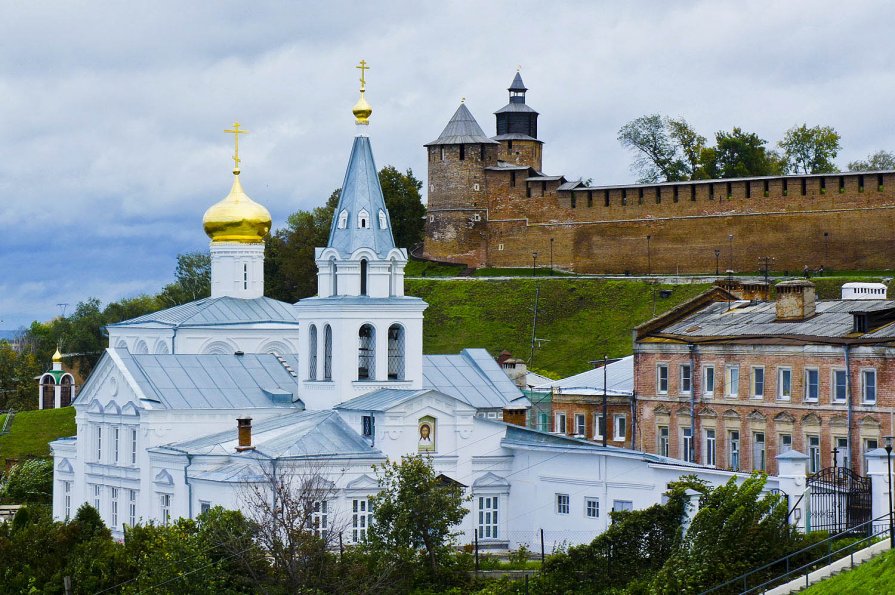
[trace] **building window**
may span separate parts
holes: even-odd
[[[313,511],[309,520],[309,529],[315,533],[322,539],[326,539],[328,535],[328,500],[315,501],[313,505]]]
[[[838,402],[842,402],[846,401],[847,389],[847,375],[845,370],[833,370],[833,382],[834,388],[833,397],[833,401]]]
[[[778,454],[782,454],[792,450],[792,435],[785,433],[779,435],[779,441]]]
[[[371,415],[363,415],[362,418],[362,435],[363,437],[372,439],[375,434],[375,418]]]
[[[247,284],[248,277],[247,264],[244,264],[243,276],[244,278],[244,290],[248,288],[247,287],[248,283]]]
[[[667,394],[668,390],[668,368],[667,364],[657,364],[657,394]]]
[[[308,375],[309,379],[313,381],[317,379],[317,330],[316,325],[311,324],[309,330],[308,360],[309,362]]]
[[[367,296],[368,267],[368,263],[366,259],[360,259],[360,296]]]
[[[715,388],[715,370],[714,366],[708,365],[703,367],[702,379],[703,383],[703,392],[704,396],[711,397],[713,396]]]
[[[479,538],[490,539],[498,539],[498,518],[499,496],[478,496],[478,534]]]
[[[819,393],[819,371],[816,369],[805,369],[805,393],[804,395],[805,401],[817,401]]]
[[[116,465],[119,463],[120,453],[120,429],[117,425],[113,429],[113,460]]]
[[[557,413],[555,419],[555,432],[565,434],[566,432],[566,413]]]
[[[606,428],[605,420],[602,414],[595,414],[594,419],[594,440],[600,440],[604,437]]]
[[[626,438],[626,415],[614,415],[614,440],[619,441],[624,441]]]
[[[210,511],[211,507],[211,503],[207,501],[200,501],[200,514],[204,514]]]
[[[547,432],[549,431],[549,415],[544,412],[538,412],[538,428],[540,431]]]
[[[862,370],[862,396],[865,403],[876,403],[876,371],[872,369],[870,370]]]
[[[575,430],[575,435],[580,436],[584,436],[586,432],[585,427],[585,414],[574,414]]]
[[[132,428],[130,431],[130,440],[131,444],[130,455],[130,464],[134,467],[137,463],[137,446],[138,432],[137,428]]]
[[[847,437],[837,437],[835,441],[837,452],[835,456],[834,463],[836,466],[841,467],[850,468],[850,451]]]
[[[791,368],[778,368],[778,383],[777,398],[783,400],[790,400],[792,392],[792,372]]]
[[[167,526],[170,524],[171,514],[171,494],[160,494],[160,515],[161,521],[163,526]]]
[[[461,160],[465,160],[465,145],[461,144],[459,146],[459,159]]]
[[[705,464],[711,466],[716,466],[716,433],[715,429],[705,429]]]
[[[556,510],[556,514],[569,514],[570,508],[570,496],[567,494],[555,494]]]
[[[820,445],[820,437],[817,435],[809,435],[807,438],[808,446],[809,468],[809,473],[815,473],[819,472],[821,468]]]
[[[64,519],[68,520],[70,518],[71,506],[71,493],[72,481],[62,481],[63,491],[63,505]]]
[[[625,500],[613,500],[613,512],[632,511],[633,509],[633,502]]]
[[[691,367],[688,363],[680,366],[680,394],[690,394],[692,389],[692,382]]]
[[[101,463],[102,459],[102,426],[97,424],[95,431],[96,461]]]
[[[735,471],[738,471],[740,467],[740,440],[739,431],[728,431],[728,462],[729,468]]]
[[[137,491],[132,489],[128,490],[129,496],[129,511],[128,509],[129,525],[132,527],[136,525],[137,513]]]
[[[110,490],[110,513],[111,529],[115,531],[118,527],[118,504],[119,488],[113,486]]]
[[[739,366],[729,366],[727,369],[727,396],[730,398],[738,398],[739,378]]]
[[[335,296],[338,295],[338,280],[337,265],[334,257],[329,260],[329,268],[331,283],[331,295]],[[434,219],[434,217],[430,215],[430,221]]]
[[[358,346],[358,380],[370,380],[375,379],[375,330],[373,326],[369,324],[365,324],[360,327],[358,334],[359,341]]]
[[[875,450],[879,447],[878,439],[864,439],[864,451],[865,455],[869,452]],[[863,459],[863,472],[866,476],[868,469],[868,465],[866,455]]]
[[[332,381],[332,351],[333,347],[332,332],[331,326],[327,324],[324,328],[324,381]]]
[[[389,380],[403,381],[405,378],[404,351],[405,353],[405,336],[404,327],[399,324],[392,324],[388,330],[388,376]]]
[[[752,367],[752,389],[751,393],[753,398],[760,399],[764,397],[764,383],[765,377],[764,373],[765,371],[763,367]]]
[[[98,484],[93,484],[93,506],[99,514],[102,509],[101,506],[101,501],[102,487]]]
[[[599,499],[591,497],[585,497],[585,514],[587,518],[599,518]]]
[[[337,225],[338,229],[343,229],[347,228],[348,212],[344,209],[339,213],[338,223]]]
[[[688,427],[681,429],[682,436],[681,447],[681,459],[687,462],[693,462],[693,442],[692,429]]]
[[[577,199],[573,192],[572,194],[571,192],[570,199],[570,207],[575,210],[577,203]]]
[[[666,426],[659,426],[658,431],[658,454],[665,457],[669,457],[669,428]]]
[[[753,433],[752,465],[753,471],[766,471],[766,460],[765,435],[762,431]]]
[[[372,516],[367,498],[357,498],[352,500],[352,543],[360,543],[366,540],[367,532],[372,520]]]

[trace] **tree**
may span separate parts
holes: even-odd
[[[716,133],[716,145],[713,171],[717,173],[717,177],[726,178],[777,175],[781,173],[782,169],[779,155],[766,148],[767,141],[752,133],[744,132],[740,127],[734,127],[731,132],[720,131]]]
[[[829,173],[838,171],[833,161],[837,155],[840,148],[840,135],[830,126],[816,126],[809,128],[804,124],[789,129],[785,134],[783,140],[777,144],[783,151],[783,165],[785,173]]]
[[[390,461],[374,466],[379,482],[380,492],[371,498],[374,521],[367,535],[371,548],[395,563],[397,576],[412,577],[414,568],[421,563],[425,565],[429,580],[439,580],[441,570],[451,564],[457,536],[456,527],[469,511],[462,505],[468,500],[461,486],[436,475],[430,459],[417,455],[404,455],[400,462]]]
[[[381,169],[379,173],[379,178],[391,222],[394,239],[397,246],[411,249],[423,241],[424,227],[425,207],[422,203],[420,191],[423,182],[415,178],[410,168],[403,174],[394,167],[389,165]]]
[[[177,266],[175,270],[175,282],[164,287],[158,298],[165,306],[171,307],[210,296],[210,254],[206,252],[197,252],[180,253],[177,257]]]
[[[665,122],[669,136],[677,145],[683,155],[683,161],[686,165],[686,170],[690,179],[699,179],[699,172],[703,169],[706,149],[706,138],[697,133],[684,118],[674,119],[668,118]]]
[[[668,119],[658,114],[640,116],[626,124],[619,130],[618,139],[623,146],[634,152],[635,156],[632,169],[639,177],[639,183],[649,183],[663,181],[679,181],[687,178],[687,166],[680,157],[678,148],[667,127]],[[681,120],[678,125],[687,123]]]
[[[881,150],[872,154],[865,160],[861,160],[850,162],[847,167],[848,171],[860,172],[865,171],[872,171],[891,170],[895,169],[895,154],[886,150]]]
[[[0,478],[0,502],[12,504],[43,503],[49,504],[52,500],[53,478],[53,468],[52,461],[47,459],[31,459],[13,466],[4,474]]]

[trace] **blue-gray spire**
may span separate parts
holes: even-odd
[[[359,135],[355,139],[341,191],[339,202],[333,218],[328,246],[336,249],[342,258],[348,258],[359,248],[369,248],[379,257],[386,258],[390,250],[396,248],[391,229],[391,223],[380,184],[368,136]]]

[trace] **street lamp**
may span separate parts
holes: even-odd
[[[733,238],[734,238],[733,234],[729,234],[728,238],[729,244],[729,265],[728,269],[733,272]]]
[[[893,440],[893,436],[885,436],[885,449],[887,453],[888,476],[889,508],[889,526],[890,548],[895,548],[895,518],[893,518],[893,505],[892,482],[892,470],[891,455],[893,448],[892,444]]]
[[[720,274],[719,269],[719,260],[721,252],[721,250],[719,249],[715,249],[714,252],[716,260],[716,276]]]
[[[538,256],[538,252],[536,252],[538,251],[532,252],[533,263],[532,268],[532,276],[536,276],[536,260]]]

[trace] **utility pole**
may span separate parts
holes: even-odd
[[[721,249],[715,249],[714,252],[715,257],[716,261],[716,276],[720,274],[719,265],[719,258],[721,253]]]
[[[763,273],[765,283],[769,285],[769,272],[771,264],[776,260],[774,257],[765,256],[759,257],[760,269]]]
[[[603,399],[602,403],[603,417],[602,443],[603,447],[607,447],[608,421],[608,409],[607,386],[607,371],[608,357],[604,354],[603,363]]]
[[[728,234],[729,248],[729,265],[728,270],[732,272],[733,270],[733,238],[734,238],[733,234]]]
[[[538,314],[539,298],[540,286],[536,285],[536,294],[533,313],[533,319],[531,340],[530,355],[528,362],[529,369],[532,365],[535,351],[536,341],[537,322]]]

